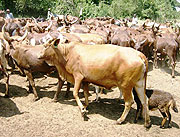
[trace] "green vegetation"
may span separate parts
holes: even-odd
[[[145,19],[149,18],[158,21],[162,22],[168,20],[175,19],[179,19],[180,17],[179,13],[175,11],[175,6],[180,6],[180,2],[179,4],[176,0],[11,0],[13,1],[5,0],[1,0],[0,3],[0,10],[4,10],[8,8],[13,12],[15,16],[21,17],[22,16],[29,17],[33,16],[36,17],[40,16],[41,17],[46,17],[47,12],[48,8],[51,8],[52,12],[58,14],[66,14],[68,13],[72,15],[79,16],[80,10],[83,9],[82,16],[81,16],[83,19],[91,17],[104,16],[110,16],[116,18],[120,18],[131,17],[135,14],[141,19]]]

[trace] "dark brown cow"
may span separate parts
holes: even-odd
[[[23,36],[18,39],[19,38],[8,37],[4,32],[4,25],[3,27],[3,31],[4,37],[9,43],[9,51],[8,51],[12,58],[15,60],[16,64],[22,72],[24,72],[28,79],[30,83],[29,84],[30,88],[29,86],[30,91],[32,87],[32,89],[34,94],[34,100],[38,100],[39,98],[37,94],[33,77],[32,73],[35,72],[39,72],[46,73],[44,74],[50,73],[55,70],[55,67],[53,66],[49,66],[43,59],[39,59],[38,56],[40,53],[44,48],[42,45],[31,46],[26,44],[24,44],[23,45],[22,40],[25,39],[25,36]],[[59,83],[62,83],[57,85],[63,85],[64,82],[59,78]],[[57,99],[57,92],[54,97],[55,102]],[[59,91],[61,88],[62,87],[58,87]],[[26,35],[27,36],[26,32],[24,35]],[[48,44],[47,42],[46,44]]]
[[[157,67],[157,54],[160,53],[160,58],[161,60],[165,58],[167,55],[169,58],[172,69],[172,74],[171,74],[174,79],[175,75],[174,73],[175,69],[176,61],[178,49],[178,44],[175,40],[174,38],[168,37],[163,37],[157,36],[158,30],[159,30],[159,26],[155,28],[153,24],[152,30],[154,34],[155,39],[154,46],[154,65],[156,69]]]
[[[111,44],[122,46],[127,47],[131,47],[131,43],[132,41],[130,36],[127,31],[128,30],[117,29],[119,30],[115,30],[117,31],[113,33],[115,34],[112,34],[111,40]]]
[[[163,119],[160,127],[163,128],[165,128],[165,124],[168,118],[168,128],[171,128],[171,119],[170,106],[174,111],[174,112],[178,113],[178,109],[176,105],[176,102],[171,94],[167,92],[161,90],[151,89],[146,89],[146,94],[149,100],[148,101],[149,109],[153,111],[154,110],[158,109],[162,115],[163,117]],[[134,122],[136,123],[139,117],[140,115],[141,117],[140,111],[141,113],[142,106],[138,97],[134,88],[133,87],[133,92],[135,103],[136,101],[137,107],[136,116]]]
[[[88,107],[88,83],[92,83],[110,89],[111,87],[118,86],[122,92],[125,102],[125,108],[121,118],[118,119],[117,123],[120,124],[124,121],[133,103],[132,92],[132,88],[135,87],[137,91],[138,96],[139,96],[144,109],[145,119],[145,126],[150,128],[150,118],[149,118],[147,101],[145,95],[146,80],[148,67],[148,63],[146,57],[142,53],[135,50],[131,48],[125,47],[121,47],[113,45],[104,45],[102,49],[102,45],[88,45],[80,43],[73,42],[69,44],[61,44],[55,47],[54,44],[45,47],[44,51],[39,55],[40,58],[44,58],[48,64],[52,64],[56,66],[58,73],[68,81],[75,84],[73,94],[80,109],[82,115],[85,116],[86,110],[87,105]],[[85,102],[86,106],[83,106],[78,96],[79,89],[82,82],[84,83],[84,88]]]
[[[134,43],[135,44],[133,48],[135,48],[137,50],[142,52],[148,59],[152,59],[153,53],[153,46],[154,40],[150,34],[141,34],[139,35],[135,35],[132,39]]]
[[[6,44],[4,40],[0,38],[0,68],[1,66],[0,70],[5,77],[6,77],[6,81],[5,84],[6,86],[5,97],[8,97],[9,95],[9,75],[7,69],[7,62],[5,57],[6,53]]]
[[[5,23],[5,21],[3,17],[0,17],[0,32],[2,32],[2,28]]]
[[[5,11],[1,10],[0,11],[0,17],[6,18],[5,17]]]

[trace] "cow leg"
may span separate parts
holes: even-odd
[[[172,78],[175,78],[175,73],[174,75],[175,68],[176,62],[175,64],[175,59],[171,56],[169,56],[170,61],[172,69]]]
[[[157,49],[154,49],[154,60],[153,65],[156,69],[157,67]]]
[[[99,86],[94,85],[96,86],[94,86],[95,88],[96,97],[95,102],[98,102],[100,100],[99,93]]]
[[[6,69],[2,68],[4,69],[4,73],[3,71],[5,78],[6,76],[6,82],[5,83],[6,87],[5,96],[3,97],[9,97],[9,75]]]
[[[34,97],[34,101],[37,101],[39,98],[37,94],[36,88],[35,87],[35,83],[33,78],[32,73],[26,70],[24,70],[25,73],[33,89]]]
[[[159,110],[163,117],[163,120],[162,120],[160,128],[164,128],[165,122],[167,121],[167,117],[166,113],[159,109]]]
[[[142,107],[141,103],[134,88],[133,87],[133,91],[134,99],[137,105],[137,109],[134,121],[134,123],[137,123],[137,121],[140,115]]]
[[[5,97],[9,97],[9,74],[6,72],[5,76],[6,74],[6,82],[5,85],[6,83],[6,88]]]
[[[132,105],[134,101],[133,102],[132,92],[131,94],[132,90],[132,87],[128,87],[130,88],[122,88],[122,91],[121,89],[125,103],[125,107],[123,113],[119,119],[117,120],[117,124],[119,124],[123,123],[126,117],[129,112]]]
[[[57,102],[58,100],[58,96],[61,90],[64,83],[64,82],[59,76],[58,81],[58,83],[57,90],[54,96],[53,101],[53,102]]]
[[[84,82],[83,85],[84,94],[85,98],[85,107],[87,108],[89,104],[88,100],[89,92],[88,83],[86,82]]]
[[[27,78],[27,81],[29,81],[29,86],[28,84],[29,89],[28,93],[33,93],[33,89],[30,82]]]
[[[122,96],[122,92],[119,87],[120,94],[119,99],[120,101],[121,99],[123,95]]]
[[[71,85],[71,83],[67,82],[67,90],[66,91],[65,98],[68,98],[69,96],[70,89]]]
[[[145,89],[143,85],[145,85],[144,80],[145,79],[143,79],[139,80],[136,84],[135,89],[139,99],[141,102],[143,110],[144,114],[143,112],[144,115],[143,115],[145,119],[145,126],[146,128],[150,128],[151,127],[151,123],[149,115],[148,100],[145,93]]]
[[[79,98],[78,93],[80,89],[81,85],[81,82],[83,78],[83,76],[79,76],[81,77],[75,77],[75,83],[74,88],[73,95],[77,103],[83,117],[84,117],[86,113],[86,109],[85,108],[81,102]]]
[[[171,123],[171,115],[169,109],[169,107],[166,111],[166,113],[168,116],[168,128],[172,128]]]

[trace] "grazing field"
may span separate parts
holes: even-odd
[[[64,86],[60,95],[57,103],[51,102],[57,87],[57,79],[52,77],[45,78],[37,77],[35,81],[40,100],[33,102],[33,94],[27,94],[28,84],[25,77],[21,76],[17,73],[10,75],[10,98],[3,98],[5,87],[4,80],[1,75],[0,86],[0,137],[57,137],[61,136],[80,137],[84,136],[91,137],[117,137],[121,136],[128,137],[160,137],[164,136],[175,137],[179,136],[180,132],[179,128],[180,124],[180,114],[176,113],[171,110],[172,118],[172,128],[161,129],[160,126],[162,119],[162,117],[159,111],[151,111],[150,114],[152,123],[152,127],[147,131],[144,127],[144,120],[140,120],[135,125],[133,122],[137,105],[133,104],[133,105],[125,123],[121,125],[116,125],[116,121],[121,115],[124,108],[123,99],[118,102],[119,91],[115,89],[114,91],[107,91],[107,94],[101,94],[101,101],[98,103],[94,102],[95,96],[92,88],[91,88],[89,100],[90,101],[88,117],[89,117],[88,121],[83,121],[79,110],[71,92],[70,91],[69,98],[64,97],[66,89],[66,86]],[[161,89],[169,92],[173,95],[176,101],[178,109],[180,110],[180,62],[177,62],[175,74],[176,78],[172,79],[171,76],[171,69],[167,67],[157,69],[153,69],[150,62],[147,83],[147,88]],[[84,101],[82,89],[79,94],[82,101]],[[73,87],[71,89],[72,92]]]

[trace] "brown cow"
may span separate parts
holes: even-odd
[[[125,29],[126,30],[119,29],[115,31],[111,38],[111,44],[122,46],[126,47],[130,47],[131,45],[132,40],[131,39],[130,35],[129,35],[127,30]]]
[[[149,100],[148,101],[149,109],[153,111],[154,110],[158,109],[162,115],[163,117],[163,119],[160,127],[163,128],[165,128],[165,121],[166,123],[167,119],[169,119],[168,122],[168,128],[171,128],[171,121],[170,106],[174,111],[174,112],[178,113],[178,109],[176,105],[176,102],[171,94],[167,92],[161,90],[151,89],[146,89],[146,94]],[[136,101],[137,107],[136,116],[134,122],[136,123],[140,115],[141,110],[141,106],[142,107],[139,99],[134,88],[133,87],[133,92],[135,103]]]
[[[135,49],[142,52],[148,59],[152,59],[153,53],[153,46],[154,40],[150,34],[141,34],[139,35],[135,35],[132,39],[135,45],[134,46]]]
[[[5,97],[8,97],[9,93],[9,75],[7,69],[7,62],[5,57],[6,51],[6,44],[4,40],[0,38],[0,70],[5,77],[6,77],[6,81],[5,84],[6,86]]]
[[[97,34],[87,33],[70,33],[80,38],[82,42],[82,43],[91,44],[105,44],[106,41],[105,41],[103,36]]]
[[[29,91],[32,88],[34,95],[34,101],[38,100],[39,98],[36,91],[35,84],[32,73],[35,72],[39,72],[46,73],[44,74],[50,73],[55,70],[55,67],[53,66],[49,66],[43,59],[39,59],[38,56],[40,53],[44,48],[42,45],[30,46],[32,45],[23,44],[22,42],[24,38],[25,40],[25,36],[27,36],[27,30],[26,32],[23,36],[15,39],[15,38],[7,36],[4,32],[4,28],[5,26],[4,24],[3,29],[4,39],[8,41],[9,43],[9,50],[8,52],[14,60],[15,60],[16,64],[22,72],[24,72],[27,77],[29,81]],[[59,83],[62,83],[57,85],[63,85],[64,81],[61,80],[59,76]],[[57,92],[54,97],[54,101],[58,100],[57,99]],[[58,90],[60,90],[62,88],[58,86]],[[44,44],[48,44],[50,42],[48,42]]]
[[[150,128],[150,120],[149,113],[146,96],[145,95],[146,80],[148,68],[148,63],[146,57],[141,53],[131,48],[125,47],[119,47],[115,45],[104,45],[102,49],[102,45],[90,45],[74,42],[67,44],[60,44],[57,46],[53,44],[46,46],[39,56],[39,58],[44,58],[48,64],[52,64],[55,65],[58,71],[59,75],[63,77],[68,81],[74,84],[74,88],[73,95],[80,109],[82,116],[85,116],[86,112],[86,107],[89,103],[88,102],[88,83],[92,83],[96,85],[102,86],[109,89],[115,86],[119,87],[123,94],[125,102],[125,108],[123,113],[121,117],[117,121],[118,124],[121,124],[125,119],[133,103],[132,92],[132,88],[135,87],[137,91],[138,96],[139,96],[144,109],[145,119],[145,126]],[[79,98],[78,94],[82,81],[84,84],[85,105],[84,107]]]
[[[176,61],[178,49],[178,44],[174,38],[168,37],[163,37],[157,36],[158,30],[159,30],[159,26],[155,28],[153,24],[152,31],[153,31],[155,40],[154,45],[154,65],[157,69],[157,54],[160,53],[160,56],[161,60],[167,56],[169,57],[172,69],[172,74],[171,74],[174,79],[175,76],[174,72],[175,70]]]

